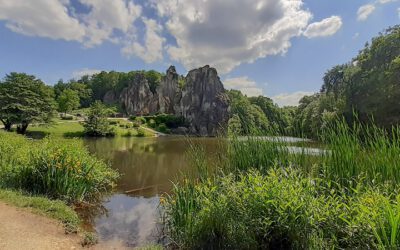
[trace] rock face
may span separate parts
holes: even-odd
[[[227,95],[225,94],[225,90],[218,76],[216,69],[206,66],[202,68],[191,70],[186,77],[186,82],[182,92],[182,97],[180,101],[181,114],[190,124],[189,129],[190,133],[197,134],[203,136],[212,135],[216,135],[221,128],[221,126],[225,126],[229,118],[228,113],[229,104]]]
[[[128,115],[150,115],[158,113],[165,113],[184,117],[188,124],[188,129],[181,128],[180,131],[188,131],[190,134],[202,136],[215,136],[220,132],[225,131],[229,117],[229,100],[222,83],[219,78],[216,69],[212,68],[207,65],[201,68],[191,70],[185,78],[180,77],[172,65],[166,72],[154,94],[150,89],[149,85],[143,74],[136,75],[133,81],[128,87],[123,89],[119,95],[110,91],[104,96],[104,101],[108,103],[119,103]]]

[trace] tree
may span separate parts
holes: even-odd
[[[89,136],[111,136],[115,135],[115,132],[113,128],[107,119],[108,112],[107,109],[103,103],[99,101],[95,101],[90,108],[88,116],[84,124],[85,134]]]
[[[0,87],[0,119],[3,123],[6,130],[10,130],[13,124],[17,124],[17,132],[23,134],[25,133],[28,126],[34,122],[49,122],[53,116],[55,104],[54,101],[54,93],[52,89],[44,84],[43,82],[34,76],[23,73],[18,73],[12,72],[6,76]]]
[[[248,98],[241,93],[240,91],[236,90],[230,90],[228,93],[230,99],[231,107],[231,116],[234,117],[234,121],[236,124],[239,118],[241,125],[241,130],[242,130],[240,134],[248,135],[249,134],[264,134],[270,131],[270,124],[267,118],[261,109],[261,108],[256,105],[251,104]],[[234,125],[238,128],[239,126]]]
[[[59,111],[62,112],[66,113],[76,109],[79,108],[80,104],[80,99],[77,91],[75,91],[71,89],[65,89],[60,95],[57,100],[59,108]]]

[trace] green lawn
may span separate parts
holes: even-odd
[[[50,135],[58,137],[66,137],[70,138],[75,137],[84,137],[84,129],[81,123],[76,121],[61,121],[57,120],[57,123],[52,124],[48,125],[44,125],[30,126],[27,131],[27,135],[37,138],[42,138],[46,136]],[[118,124],[113,125],[116,131],[116,136],[138,136],[138,132],[136,128],[127,128],[124,126],[130,122],[119,119]],[[147,130],[143,130],[145,137],[151,137],[155,134]]]

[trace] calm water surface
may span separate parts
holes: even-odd
[[[158,204],[160,195],[171,190],[172,182],[177,180],[182,172],[192,171],[187,159],[186,152],[189,146],[188,138],[180,137],[134,138],[115,137],[117,138],[85,139],[84,143],[95,155],[109,162],[111,166],[121,174],[115,193],[104,202],[104,209],[98,209],[90,219],[90,223],[97,232],[101,241],[117,246],[133,247],[143,245],[150,242],[157,242],[160,229],[158,222],[159,218]],[[212,138],[190,138],[190,143],[204,146],[209,157],[213,156],[218,148],[218,139]]]

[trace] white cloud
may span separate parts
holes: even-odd
[[[311,95],[315,93],[311,92],[299,91],[297,92],[289,93],[285,93],[281,94],[271,97],[272,100],[280,106],[282,107],[285,106],[296,106],[299,104],[299,100],[303,97],[307,95]]]
[[[400,8],[397,9],[397,10],[399,18],[400,18]]]
[[[88,39],[85,44],[86,46],[90,47],[101,44],[105,40],[109,40],[113,41],[118,38],[113,37],[113,31],[118,30],[127,33],[134,32],[134,28],[133,23],[141,14],[142,9],[141,6],[137,5],[130,1],[120,0],[78,0],[83,4],[90,7],[90,12],[82,17],[83,21],[86,25],[86,34]]]
[[[82,69],[75,71],[72,73],[72,77],[75,79],[78,79],[82,77],[83,76],[88,75],[90,76],[94,74],[100,73],[103,70],[95,69],[91,69],[86,68]]]
[[[365,21],[372,13],[375,9],[376,8],[375,5],[371,4],[367,4],[360,7],[357,12],[357,19],[360,21]]]
[[[85,34],[85,30],[78,20],[68,14],[67,1],[45,0],[25,1],[27,0],[0,0],[0,20],[6,20],[6,27],[13,31],[24,35],[45,37],[53,39],[63,39],[69,41],[83,41]]]
[[[378,0],[379,3],[384,4],[391,2],[394,2],[398,0]]]
[[[37,0],[33,1],[19,0],[0,0],[0,20],[5,20],[7,28],[15,32],[26,35],[44,37],[54,39],[61,39],[69,41],[78,41],[89,47],[101,44],[104,40],[115,41],[131,36],[135,33],[134,22],[141,14],[141,6],[135,5],[132,1],[122,0],[79,0],[81,4],[85,5],[89,8],[89,12],[84,14],[76,14],[69,0]],[[118,30],[123,34],[119,37],[115,36],[114,31]]]
[[[244,94],[248,96],[258,96],[263,94],[262,89],[257,87],[256,83],[252,80],[251,80],[246,76],[242,76],[244,77],[231,78],[225,79],[223,82],[225,88],[228,89],[234,89],[239,90]]]
[[[142,45],[138,42],[134,42],[125,46],[122,50],[122,53],[127,56],[135,55],[143,59],[146,63],[150,63],[155,62],[163,59],[163,45],[166,39],[161,36],[160,34],[162,30],[162,26],[158,24],[155,20],[144,18],[143,19],[146,28],[145,37],[145,43],[146,44]]]
[[[319,37],[330,36],[336,33],[341,27],[343,23],[341,17],[337,16],[332,16],[330,17],[322,20],[318,22],[311,23],[304,32],[303,35],[309,38]]]
[[[186,0],[168,0],[162,1],[152,0],[153,7],[157,9],[158,15],[166,20],[166,26],[171,35],[176,39],[176,45],[169,46],[167,50],[172,60],[180,62],[188,69],[210,64],[221,72],[226,73],[242,63],[251,63],[257,59],[271,55],[284,54],[291,46],[291,38],[301,35],[302,31],[307,25],[312,15],[309,11],[304,9],[302,0],[214,0],[210,1]]]

